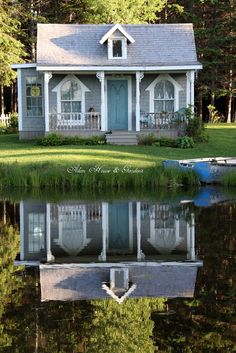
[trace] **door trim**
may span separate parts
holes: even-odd
[[[110,80],[127,80],[128,82],[128,131],[132,131],[132,78],[131,76],[121,75],[118,77],[108,76],[107,78],[105,75],[105,112],[106,130],[108,130],[108,86],[107,81]]]

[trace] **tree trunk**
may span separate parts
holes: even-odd
[[[4,114],[4,88],[2,84],[0,87],[0,104],[1,108],[0,113],[3,114]]]
[[[231,119],[232,105],[232,101],[233,97],[232,94],[233,78],[233,71],[234,70],[230,69],[229,76],[229,92],[228,105],[227,122],[227,123],[231,123]]]
[[[228,108],[227,119],[227,123],[231,123],[231,119],[232,105],[232,94],[230,91],[228,102]]]

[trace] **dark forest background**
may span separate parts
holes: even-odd
[[[177,1],[169,0],[62,0],[0,0],[0,113],[9,113],[17,110],[16,88],[16,75],[10,67],[12,63],[36,61],[36,31],[37,23],[178,23],[185,23],[192,22],[194,27],[199,61],[203,64],[203,69],[199,72],[196,84],[196,97],[195,101],[197,113],[206,121],[216,122],[220,121],[229,122],[236,122],[236,86],[235,82],[236,54],[236,0],[183,0]]]

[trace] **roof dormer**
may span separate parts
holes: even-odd
[[[132,36],[127,33],[120,24],[116,24],[104,35],[100,41],[100,44],[104,44],[106,41],[108,44],[108,59],[126,59],[127,57],[127,43],[134,43],[135,41]]]

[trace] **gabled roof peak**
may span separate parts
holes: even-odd
[[[127,33],[120,24],[115,24],[102,38],[101,37],[100,44],[104,44],[109,38],[116,30],[120,31],[127,39],[130,43],[134,43],[135,41],[133,37]]]

